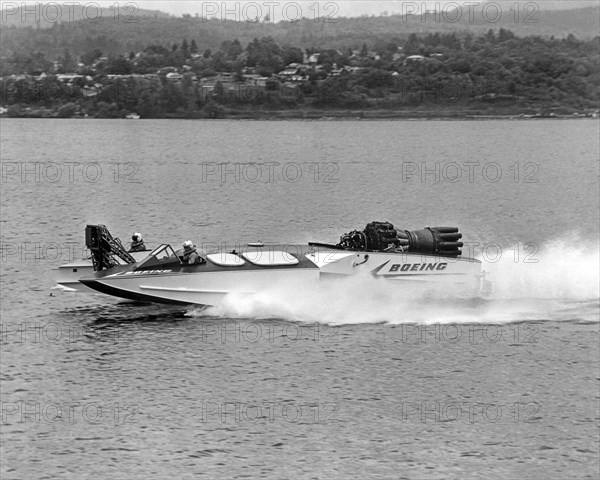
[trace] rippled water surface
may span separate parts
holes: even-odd
[[[597,120],[308,122],[45,120],[1,120],[2,329],[2,478],[280,478],[538,479],[597,478],[599,445],[598,277],[599,132]],[[144,305],[101,296],[52,292],[54,267],[83,255],[85,224],[102,223],[123,239],[140,230],[149,244],[193,239],[197,244],[236,243],[259,240],[283,242],[336,241],[341,233],[362,227],[371,220],[388,220],[407,230],[436,225],[458,225],[474,254],[482,259],[494,287],[491,297],[479,300],[405,298],[387,285],[350,282],[340,285],[304,285],[292,290],[279,286],[254,300],[231,298],[221,310]]]

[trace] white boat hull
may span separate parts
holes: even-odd
[[[455,258],[409,253],[362,252],[306,247],[299,254],[297,245],[292,252],[299,261],[293,266],[274,266],[264,262],[259,265],[248,262],[241,266],[222,266],[209,260],[205,265],[175,267],[170,264],[153,268],[140,268],[133,265],[118,267],[104,271],[82,281],[86,287],[108,294],[134,300],[176,304],[221,305],[228,294],[251,295],[264,292],[281,285],[303,285],[323,279],[334,279],[339,277],[360,276],[370,279],[392,281],[401,289],[425,292],[440,292],[469,297],[480,296],[481,278],[481,262],[468,258]],[[262,252],[266,258],[272,256],[268,251],[255,248],[251,253]]]

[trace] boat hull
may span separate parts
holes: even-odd
[[[190,266],[168,266],[145,269],[132,265],[115,267],[81,280],[82,284],[88,288],[107,294],[133,300],[186,305],[221,305],[228,295],[255,295],[283,285],[305,285],[321,280],[360,276],[372,280],[384,280],[392,282],[405,291],[432,292],[469,297],[478,297],[481,291],[481,262],[475,259],[443,257],[430,255],[405,253],[365,252],[295,246],[293,250],[287,250],[298,260],[297,264],[286,266],[247,262],[238,266],[223,266],[209,260],[204,265]],[[255,248],[250,253],[260,252],[267,259],[271,253]],[[274,253],[281,253],[282,246]]]

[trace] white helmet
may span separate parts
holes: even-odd
[[[132,236],[132,240],[136,241],[140,241],[142,240],[142,236],[141,233],[135,232]]]
[[[188,241],[190,240],[186,241],[183,244],[184,249],[186,249],[187,250],[192,248],[193,246],[193,245],[192,241]]]

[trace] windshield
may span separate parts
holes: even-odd
[[[145,260],[141,263],[137,269],[143,269],[153,267],[160,265],[165,266],[163,265],[174,263],[178,265],[180,264],[179,258],[175,253],[171,246],[167,244],[163,244],[151,252]]]

